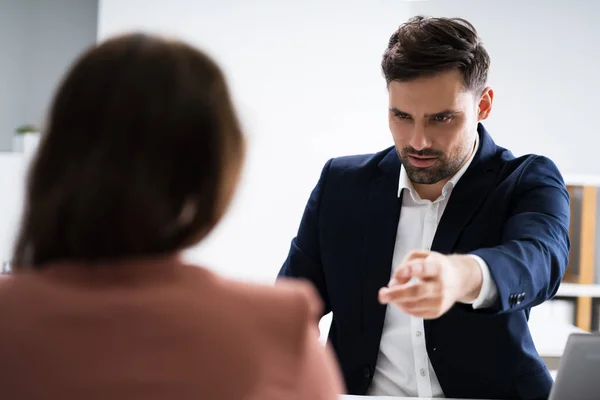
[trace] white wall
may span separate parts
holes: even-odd
[[[97,0],[0,0],[0,263],[4,260],[10,259],[14,240],[22,208],[23,188],[26,166],[26,157],[21,153],[12,153],[13,137],[16,129],[19,125],[27,123],[39,124],[43,118],[51,96],[65,69],[84,48],[94,44],[96,37],[98,4]]]
[[[98,0],[0,0],[0,150],[9,152],[12,148],[12,139],[16,128],[23,124],[39,124],[44,117],[52,93],[64,71],[71,62],[82,50],[95,43],[97,27]]]
[[[0,266],[3,261],[11,259],[12,250],[22,210],[25,172],[27,163],[26,158],[23,153],[0,153],[0,249]]]
[[[228,218],[207,242],[190,253],[191,258],[229,275],[251,280],[272,280],[286,255],[290,239],[294,236],[304,205],[324,162],[330,157],[345,154],[372,152],[392,144],[386,121],[387,97],[379,63],[390,34],[410,16],[420,13],[438,16],[460,16],[468,19],[477,27],[492,58],[490,82],[496,93],[495,107],[487,126],[499,144],[509,148],[518,155],[532,152],[552,157],[564,174],[600,173],[597,155],[600,142],[595,115],[600,91],[599,27],[600,1],[509,0],[448,0],[409,2],[394,0],[340,0],[295,2],[272,0],[169,1],[119,0],[99,0],[99,40],[117,33],[138,29],[175,35],[206,49],[223,67],[229,79],[250,140],[250,153],[241,191]]]
[[[25,34],[25,25],[21,22],[25,21],[25,11],[21,4],[13,1],[5,0],[0,0],[0,118],[0,149],[7,150],[12,147],[12,136],[17,126],[26,122],[25,118],[23,93],[24,89],[21,71],[25,63],[27,50],[25,46],[14,45],[16,38],[23,38]]]
[[[410,3],[410,14],[465,18],[475,25],[492,59],[490,82],[496,93],[494,108],[487,125],[497,143],[511,149],[516,154],[537,153],[552,157],[564,174],[600,174],[598,151],[600,144],[598,116],[600,85],[600,2],[596,0],[433,0]]]
[[[249,280],[272,281],[287,255],[290,242],[295,234],[307,199],[318,178],[321,168],[328,158],[345,154],[374,152],[393,144],[387,126],[387,94],[379,63],[390,35],[407,16],[408,3],[392,0],[330,0],[326,1],[234,0],[204,1],[188,0],[101,0],[99,11],[99,39],[134,29],[165,33],[186,39],[206,50],[222,65],[228,77],[250,141],[250,151],[242,186],[231,213],[207,242],[190,252],[190,258],[228,275]]]

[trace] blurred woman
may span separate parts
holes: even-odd
[[[184,43],[141,34],[113,38],[85,53],[68,72],[53,101],[47,127],[29,173],[25,209],[14,253],[12,275],[0,280],[0,398],[23,400],[34,399],[212,399],[333,399],[343,389],[332,357],[318,343],[316,321],[320,306],[310,286],[291,283],[273,288],[230,281],[182,261],[179,252],[203,240],[224,215],[235,191],[244,157],[244,141],[221,69],[206,55]]]

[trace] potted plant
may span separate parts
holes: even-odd
[[[29,124],[25,124],[18,127],[15,132],[16,134],[14,140],[13,146],[15,151],[22,152],[27,154],[31,154],[35,149],[39,141],[39,129],[34,125]]]

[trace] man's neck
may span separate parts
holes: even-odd
[[[446,184],[451,178],[451,177],[445,179],[434,184],[418,184],[412,183],[415,190],[419,195],[421,199],[429,200],[434,201],[442,195],[443,188]]]

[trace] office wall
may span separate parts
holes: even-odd
[[[10,151],[12,147],[12,139],[15,128],[24,123],[38,124],[44,117],[49,100],[56,85],[65,69],[76,56],[84,49],[95,42],[97,30],[98,0],[0,0],[0,151]]]
[[[24,123],[39,123],[43,118],[54,90],[66,68],[81,51],[96,42],[98,4],[97,0],[0,0],[0,262],[10,258],[13,243],[22,208],[22,194],[27,158],[22,153],[11,153],[15,128]]]
[[[595,124],[596,94],[600,92],[600,62],[596,43],[600,36],[600,29],[594,25],[600,16],[600,3],[593,1],[516,0],[362,1],[312,1],[300,2],[223,0],[218,2],[184,1],[100,0],[99,21],[99,38],[136,29],[167,33],[187,40],[207,50],[225,68],[250,141],[250,152],[240,194],[225,222],[204,244],[189,253],[190,257],[224,273],[243,278],[271,280],[284,258],[308,196],[325,161],[332,156],[376,151],[391,144],[386,121],[387,96],[379,68],[380,57],[391,32],[408,17],[419,13],[465,17],[476,25],[492,58],[490,82],[496,93],[495,109],[486,124],[498,143],[513,150],[516,155],[534,152],[552,157],[564,174],[600,174],[596,153],[600,143]]]
[[[228,0],[213,1],[157,0],[150,2],[139,0],[100,0],[99,38],[136,29],[168,33],[186,39],[208,51],[224,67],[249,140],[249,154],[240,192],[226,220],[206,242],[189,253],[189,257],[227,275],[250,280],[272,281],[286,256],[291,239],[295,235],[304,206],[325,162],[332,156],[377,151],[393,144],[387,126],[387,94],[379,63],[390,35],[407,16],[407,3],[393,0],[314,0],[300,1],[256,0],[252,1]]]
[[[598,120],[598,94],[600,90],[600,53],[598,44],[600,39],[600,2],[591,0],[431,0],[410,3],[410,15],[424,14],[432,16],[463,17],[473,23],[479,32],[492,60],[490,83],[496,94],[493,112],[487,124],[497,143],[511,149],[515,154],[536,153],[552,157],[564,174],[600,174],[598,154],[600,139]]]
[[[12,145],[12,136],[15,128],[26,120],[24,102],[24,81],[21,77],[27,53],[27,49],[24,45],[26,33],[25,18],[25,10],[18,0],[0,0],[0,150],[10,150]]]

